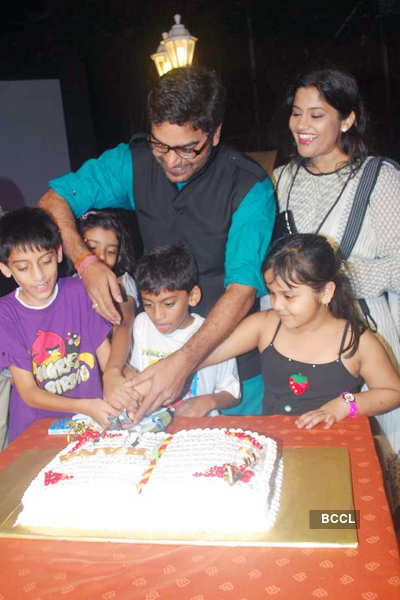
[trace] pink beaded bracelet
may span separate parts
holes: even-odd
[[[350,412],[348,416],[351,418],[355,418],[358,414],[358,408],[356,402],[352,402],[351,404],[350,402]]]
[[[80,278],[82,278],[82,274],[83,272],[89,265],[99,261],[99,259],[96,255],[91,253],[84,258],[78,266],[77,269],[78,274]]]
[[[342,397],[346,404],[348,404],[350,408],[350,411],[348,417],[353,418],[357,416],[358,414],[358,407],[356,403],[356,397],[353,393],[349,392],[343,392],[339,395]]]

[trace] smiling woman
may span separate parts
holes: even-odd
[[[288,105],[290,110],[289,125],[297,153],[291,162],[275,170],[276,189],[280,210],[291,216],[292,229],[301,233],[322,233],[337,245],[342,242],[355,197],[363,199],[366,193],[359,184],[367,165],[369,171],[371,161],[364,140],[366,122],[364,108],[357,82],[351,74],[332,69],[325,69],[305,74],[296,81],[288,94]],[[400,267],[398,259],[400,248],[398,233],[400,225],[400,215],[397,208],[400,185],[400,171],[387,159],[380,164],[359,233],[349,257],[353,287],[358,299],[365,299],[367,310],[375,323],[379,334],[398,366],[400,359],[399,333],[400,329]],[[400,409],[377,417],[396,452],[400,451]],[[388,295],[392,301],[391,308],[387,300]]]
[[[327,102],[315,86],[298,88],[293,103],[289,124],[299,155],[304,158],[309,159],[309,169],[313,172],[317,173],[333,171],[337,166],[348,163],[348,158],[342,147],[341,140],[341,134],[347,131],[354,124],[355,118],[354,109],[343,119],[341,114]]]

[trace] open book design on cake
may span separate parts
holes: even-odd
[[[97,434],[85,434],[62,450],[34,479],[22,498],[23,509],[15,525],[33,530],[37,529],[103,532],[105,536],[137,537],[141,539],[203,539],[220,540],[261,539],[274,524],[278,510],[282,477],[282,460],[278,445],[273,439],[254,432],[236,429],[215,428],[209,429],[181,430],[175,434],[127,431],[106,432],[99,440]]]

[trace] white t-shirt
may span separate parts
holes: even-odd
[[[146,313],[144,312],[136,316],[133,329],[133,350],[130,363],[136,370],[141,371],[179,349],[192,337],[204,322],[204,318],[192,312],[193,323],[184,329],[178,329],[170,334],[163,334],[158,331]],[[218,364],[205,367],[196,372],[193,378],[190,391],[185,395],[184,399],[200,395],[217,393],[223,391],[227,391],[238,400],[241,395],[236,359],[229,359]],[[216,410],[208,414],[218,414]]]

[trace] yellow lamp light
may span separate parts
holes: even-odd
[[[172,68],[170,60],[163,41],[161,41],[158,47],[157,52],[151,55],[151,59],[154,61],[158,74],[160,77],[170,70]],[[166,33],[162,36],[167,35]]]
[[[192,63],[197,38],[191,35],[181,22],[181,16],[177,14],[174,17],[175,23],[168,33],[163,33],[161,42],[156,53],[151,56],[156,66],[159,75],[162,75],[171,69],[186,66],[190,66]]]

